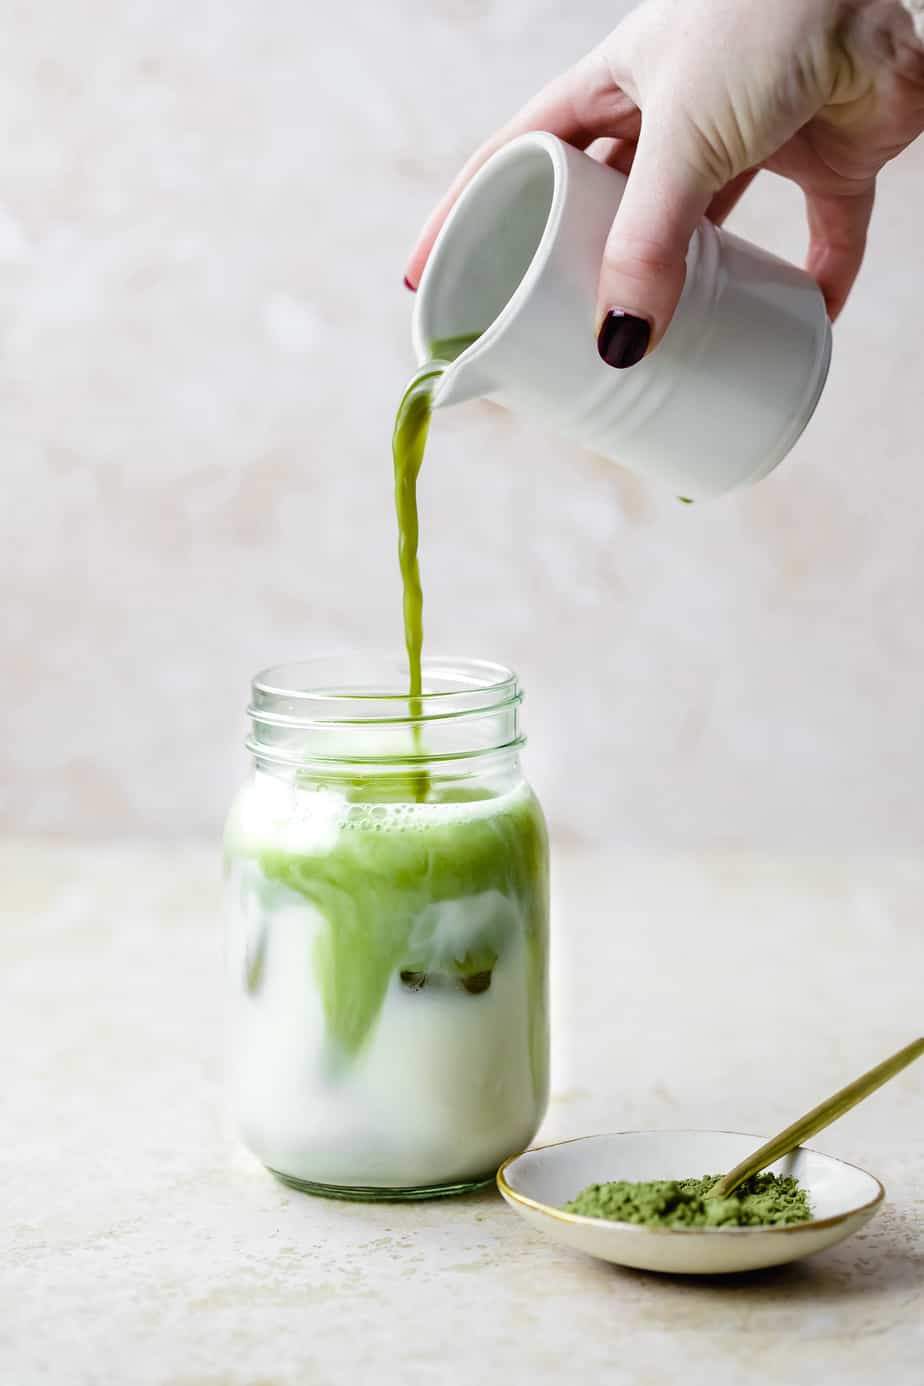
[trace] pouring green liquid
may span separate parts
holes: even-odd
[[[529,1145],[545,1109],[548,1081],[547,935],[548,931],[548,846],[543,815],[500,728],[496,755],[441,767],[423,729],[422,616],[417,489],[435,391],[450,362],[477,338],[473,335],[433,344],[432,358],[414,374],[399,404],[392,446],[413,743],[372,705],[355,733],[375,754],[352,759],[351,723],[334,724],[324,755],[297,761],[293,773],[267,757],[235,801],[225,834],[229,908],[229,958],[240,1036],[237,1085],[239,1114],[246,1141],[266,1165],[297,1186],[324,1192],[440,1189],[481,1182],[507,1151]],[[460,730],[460,759],[467,743]]]
[[[423,640],[423,599],[418,556],[419,524],[417,482],[425,451],[432,411],[432,402],[439,380],[449,365],[481,335],[475,333],[444,339],[431,345],[431,359],[420,366],[411,379],[399,403],[392,440],[399,561],[402,582],[405,641],[409,670],[409,711],[412,718],[419,719],[422,712],[421,696],[422,690],[421,660]],[[423,756],[420,722],[415,720],[412,736],[416,755]],[[426,798],[427,778],[423,772],[416,778],[415,797],[419,800]]]

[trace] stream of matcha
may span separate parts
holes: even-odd
[[[398,407],[392,440],[399,561],[402,582],[405,641],[409,670],[409,710],[411,718],[420,719],[422,686],[421,662],[423,638],[423,599],[418,557],[419,529],[417,482],[424,455],[432,410],[432,401],[440,379],[448,367],[481,334],[475,333],[440,340],[431,345],[430,359],[418,368],[404,392]],[[413,727],[413,743],[416,756],[423,756],[420,722],[415,719]],[[426,797],[427,781],[425,773],[420,773],[414,795],[420,800]]]

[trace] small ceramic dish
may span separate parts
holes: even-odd
[[[814,1216],[810,1222],[768,1227],[692,1228],[659,1228],[574,1215],[561,1207],[590,1183],[698,1177],[728,1171],[761,1144],[765,1137],[729,1132],[695,1131],[635,1131],[585,1137],[527,1151],[507,1160],[496,1176],[503,1198],[527,1221],[561,1243],[601,1259],[638,1269],[689,1274],[719,1274],[752,1270],[786,1263],[828,1248],[860,1229],[879,1209],[886,1193],[879,1180],[857,1167],[804,1147],[772,1165],[771,1172],[796,1176],[807,1190]]]

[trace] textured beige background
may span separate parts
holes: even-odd
[[[411,358],[401,259],[420,219],[476,138],[611,24],[620,6],[593,0],[570,6],[514,0],[380,0],[337,6],[290,0],[72,0],[66,5],[4,4],[0,50],[0,445],[2,449],[0,690],[6,731],[0,751],[0,809],[6,829],[92,834],[213,832],[245,757],[240,750],[247,679],[258,666],[326,648],[397,644],[400,634],[388,446],[392,410]],[[422,489],[429,648],[498,657],[519,667],[529,687],[530,767],[559,833],[646,845],[913,846],[922,839],[922,372],[924,144],[884,175],[865,276],[838,328],[831,382],[815,422],[787,466],[752,492],[694,509],[483,405],[441,416]],[[764,177],[734,219],[738,229],[784,253],[802,255],[799,194]]]

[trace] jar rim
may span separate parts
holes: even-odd
[[[266,668],[254,677],[248,714],[253,728],[247,747],[260,758],[293,765],[309,761],[388,764],[464,759],[490,752],[515,750],[524,743],[517,712],[523,696],[516,673],[493,661],[429,655],[422,662],[422,693],[410,698],[407,661],[390,654],[318,655],[308,660]],[[426,745],[414,739],[425,734]]]
[[[248,713],[270,713],[275,702],[286,703],[286,714],[292,721],[325,722],[414,722],[434,717],[463,715],[498,708],[523,699],[516,674],[506,666],[486,660],[445,656],[425,656],[421,663],[423,690],[414,701],[422,711],[411,714],[406,661],[386,654],[348,655],[322,655],[301,661],[268,667],[257,674],[252,681],[253,701]]]

